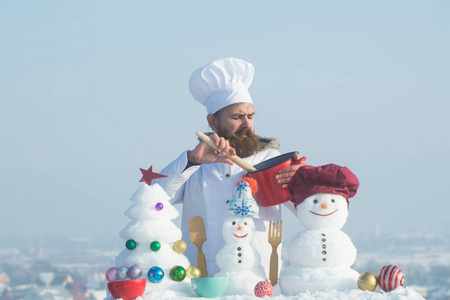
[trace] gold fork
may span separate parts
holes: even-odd
[[[269,228],[268,241],[272,247],[272,251],[270,259],[270,266],[269,277],[272,285],[276,285],[278,281],[278,259],[277,246],[281,243],[282,237],[282,221],[270,220]]]

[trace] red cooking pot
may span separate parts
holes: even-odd
[[[281,184],[278,183],[275,177],[278,173],[279,170],[290,165],[304,161],[304,159],[300,159],[299,161],[294,161],[293,157],[296,152],[285,153],[260,163],[254,166],[258,171],[247,173],[247,176],[256,180],[258,185],[258,191],[256,195],[258,203],[261,207],[268,207],[281,204],[290,200],[288,189],[283,189]]]

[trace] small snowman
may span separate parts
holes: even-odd
[[[260,281],[265,280],[265,273],[260,261],[260,257],[257,251],[251,245],[252,240],[255,232],[255,224],[252,217],[258,216],[259,208],[256,202],[252,196],[256,191],[256,181],[250,178],[246,178],[238,182],[235,198],[229,201],[227,205],[227,212],[231,215],[225,219],[223,226],[223,236],[226,243],[216,256],[216,261],[220,270],[214,277],[229,277],[229,283],[225,295],[253,295],[255,285]],[[254,188],[252,193],[251,186]]]
[[[360,274],[351,268],[356,258],[356,249],[349,237],[341,229],[347,220],[349,199],[355,195],[359,186],[359,182],[357,178],[348,168],[331,164],[317,167],[305,166],[299,169],[291,180],[288,185],[289,192],[296,208],[296,216],[305,230],[298,233],[290,242],[287,248],[287,254],[291,265],[283,270],[280,276],[280,285],[282,294],[293,295],[305,292],[323,291],[328,289],[343,290],[357,288],[357,280]]]

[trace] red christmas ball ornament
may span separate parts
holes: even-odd
[[[255,287],[254,292],[256,296],[261,298],[266,296],[271,297],[273,294],[273,287],[269,280],[265,281],[261,281],[257,283]]]
[[[405,276],[402,270],[396,266],[392,265],[386,265],[378,272],[376,276],[377,280],[379,286],[383,291],[388,292],[395,289],[396,288],[404,285],[405,277]]]

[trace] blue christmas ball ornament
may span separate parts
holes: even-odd
[[[148,270],[148,276],[149,280],[153,283],[158,283],[162,280],[164,276],[164,272],[163,271],[160,267],[156,266],[153,267]]]

